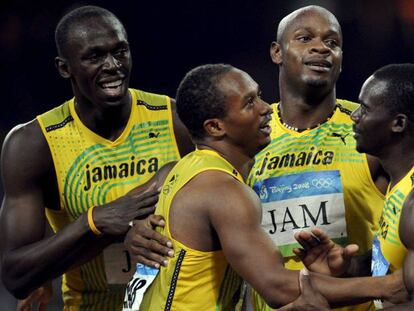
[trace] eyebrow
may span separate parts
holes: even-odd
[[[315,31],[311,28],[306,26],[302,26],[302,27],[295,28],[293,32],[294,33],[301,31],[306,31],[310,33],[312,33]],[[338,30],[330,29],[329,29],[327,33],[328,36],[334,35],[339,37],[340,38],[341,38],[341,34]]]
[[[257,85],[255,91],[248,92],[244,97],[243,95],[243,100],[247,100],[249,97],[254,96],[259,96],[261,94],[261,90],[259,86],[260,85]]]

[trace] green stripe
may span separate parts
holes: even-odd
[[[301,245],[298,243],[295,243],[287,245],[279,246],[278,247],[279,251],[280,251],[284,258],[285,257],[291,257],[295,256],[293,252],[293,249],[296,248],[301,248]],[[332,240],[336,243],[340,245],[345,246],[347,243],[347,238],[345,237],[341,238],[333,238]]]

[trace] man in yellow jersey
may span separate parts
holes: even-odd
[[[259,195],[263,204],[262,223],[265,230],[279,247],[285,259],[285,266],[290,269],[299,269],[303,266],[291,250],[298,245],[293,236],[295,231],[314,226],[320,226],[332,234],[336,241],[342,243],[359,243],[361,254],[371,248],[373,234],[378,228],[377,223],[384,197],[381,192],[385,191],[388,182],[378,161],[370,156],[358,153],[352,133],[352,121],[349,114],[359,106],[349,101],[336,99],[335,85],[341,70],[342,58],[342,37],[341,28],[335,16],[325,9],[317,6],[308,6],[295,11],[283,18],[278,27],[277,41],[271,44],[271,58],[279,67],[280,103],[273,105],[274,111],[271,122],[272,132],[270,145],[257,155],[255,164],[248,179],[248,183]],[[135,254],[142,254],[139,238],[128,235],[129,249]],[[254,293],[253,298],[256,310],[270,310],[263,301]],[[154,255],[151,264],[165,260]],[[358,308],[366,310],[374,307],[366,304]],[[349,248],[350,254],[356,249]]]
[[[365,152],[378,157],[382,165],[391,178],[379,223],[379,229],[374,238],[371,251],[363,257],[350,258],[344,254],[344,250],[329,239],[327,235],[319,230],[313,231],[322,243],[315,243],[314,237],[306,232],[297,233],[297,239],[305,249],[295,250],[309,268],[314,270],[314,263],[326,263],[325,269],[318,271],[329,274],[350,276],[371,274],[376,277],[391,273],[403,268],[404,272],[404,282],[411,296],[414,289],[414,280],[413,276],[414,264],[413,224],[414,220],[414,149],[413,139],[414,135],[414,64],[394,64],[383,67],[375,72],[363,85],[360,95],[360,106],[352,115],[358,151]],[[394,306],[392,310],[412,310],[414,303],[407,305]]]
[[[239,297],[238,291],[240,283],[238,275],[247,281],[273,307],[279,307],[294,300],[299,295],[298,272],[284,269],[282,255],[261,226],[261,203],[255,192],[244,182],[256,153],[270,142],[271,107],[260,98],[259,87],[248,74],[229,65],[202,65],[189,72],[180,84],[177,93],[177,110],[180,118],[187,127],[197,148],[177,163],[167,176],[160,193],[160,197],[155,213],[163,216],[166,221],[165,229],[158,229],[173,242],[175,252],[166,267],[161,267],[159,271],[144,271],[155,277],[143,279],[138,276],[130,282],[124,307],[128,310],[232,310]],[[333,305],[365,301],[376,297],[391,298],[404,288],[400,274],[380,278],[381,286],[373,287],[373,278],[338,279],[314,274],[313,281],[318,289]],[[136,303],[137,297],[143,297],[142,302]]]
[[[153,212],[158,196],[157,187],[149,180],[164,164],[178,159],[192,147],[184,127],[176,116],[169,97],[128,88],[132,63],[126,31],[116,16],[101,7],[85,6],[71,11],[60,20],[55,33],[57,49],[56,66],[61,76],[71,82],[74,97],[61,105],[29,122],[15,127],[6,138],[2,152],[1,167],[5,193],[1,216],[2,278],[8,290],[18,298],[24,298],[41,285],[64,273],[62,289],[65,310],[121,310],[126,283],[134,270],[121,242],[132,221]],[[44,237],[46,216],[55,232],[51,237]],[[137,185],[146,186],[132,191]]]
[[[297,246],[293,232],[307,228],[318,226],[326,230],[339,244],[359,243],[361,252],[365,252],[370,248],[373,234],[376,230],[383,196],[376,186],[376,181],[385,191],[385,183],[378,161],[371,157],[357,152],[355,139],[352,134],[352,121],[349,114],[359,106],[354,103],[336,98],[335,85],[341,71],[342,57],[342,34],[340,25],[334,15],[322,7],[308,6],[297,10],[283,18],[278,26],[276,42],[272,43],[270,51],[273,62],[279,66],[280,103],[272,105],[274,112],[271,124],[272,130],[272,142],[256,156],[256,160],[248,179],[248,183],[258,194],[262,203],[262,224],[264,229],[279,248],[284,258],[285,268],[297,270],[303,265],[291,250]],[[271,310],[254,292],[251,296],[255,310]],[[352,310],[368,310],[369,306],[365,304]]]

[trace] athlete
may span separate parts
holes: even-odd
[[[74,98],[26,123],[15,127],[8,135],[3,145],[1,167],[5,194],[2,209],[0,228],[2,255],[2,278],[8,290],[18,298],[24,298],[44,283],[64,273],[62,288],[65,310],[121,310],[125,285],[133,273],[128,256],[121,243],[133,220],[153,212],[158,195],[156,172],[167,163],[176,160],[192,147],[185,128],[173,112],[172,101],[169,97],[128,88],[132,62],[126,31],[116,16],[102,7],[84,6],[70,12],[58,22],[55,34],[58,56],[55,63],[60,75],[71,82]],[[52,237],[44,237],[46,216],[55,233]]]
[[[261,100],[258,86],[248,74],[228,65],[205,65],[190,71],[180,84],[177,93],[177,110],[180,118],[188,128],[197,149],[179,161],[169,173],[163,185],[155,214],[161,214],[166,220],[165,229],[158,229],[173,242],[174,255],[167,265],[158,270],[144,268],[129,284],[124,305],[125,309],[142,310],[231,310],[239,299],[240,276],[259,292],[272,307],[279,307],[294,300],[299,295],[298,272],[283,268],[283,257],[261,226],[261,204],[255,192],[244,183],[255,154],[270,142],[270,124],[272,109],[268,104]],[[372,287],[373,278],[337,279],[316,274],[313,279],[318,290],[333,304],[351,304],[381,296],[393,297],[403,286],[400,274],[380,278],[381,286]]]
[[[302,266],[299,259],[291,251],[298,245],[293,236],[295,232],[307,227],[321,226],[335,237],[335,241],[343,243],[358,243],[360,254],[366,252],[371,246],[373,234],[378,228],[377,223],[384,197],[381,191],[385,192],[388,180],[377,160],[370,156],[358,153],[352,131],[351,112],[359,106],[355,103],[336,99],[335,85],[341,70],[342,56],[342,35],[340,26],[334,15],[325,9],[317,6],[308,6],[295,11],[283,18],[278,27],[277,40],[271,47],[271,58],[279,67],[280,103],[273,105],[271,144],[256,156],[255,164],[247,181],[259,195],[263,206],[262,221],[263,227],[280,249],[285,258],[285,267],[299,270]],[[167,260],[161,256],[145,253],[151,260],[142,259],[141,238],[137,235],[128,234],[127,238],[129,250],[143,263],[153,265],[166,264]],[[257,295],[252,294],[256,310],[270,310]],[[168,248],[160,246],[160,254],[167,254]],[[358,307],[364,310],[374,308],[372,304]],[[357,249],[351,247],[348,251],[352,254]]]
[[[286,268],[298,270],[303,267],[301,261],[291,250],[298,245],[294,238],[294,232],[306,228],[318,226],[324,229],[337,242],[343,245],[347,243],[358,243],[361,254],[365,252],[371,247],[373,233],[376,229],[383,198],[375,183],[384,191],[387,181],[384,177],[378,162],[371,157],[357,152],[355,139],[352,134],[352,121],[349,114],[359,106],[354,103],[336,98],[335,85],[341,71],[342,57],[342,37],[341,28],[335,16],[325,9],[317,6],[309,6],[297,10],[283,18],[278,26],[276,42],[272,43],[270,51],[273,62],[279,66],[279,78],[280,102],[272,105],[274,112],[271,123],[272,131],[272,142],[257,155],[248,182],[260,197],[262,204],[262,225],[283,255]],[[252,298],[256,310],[271,310],[254,292]],[[371,307],[366,304],[355,309],[367,310]]]
[[[305,248],[295,250],[309,268],[314,269],[314,263],[326,262],[325,269],[318,272],[339,275],[352,275],[371,274],[377,276],[393,273],[403,268],[404,272],[404,282],[411,296],[414,288],[413,236],[414,232],[412,224],[414,219],[414,147],[413,143],[414,127],[414,64],[393,64],[381,68],[365,81],[359,96],[361,105],[352,115],[358,151],[365,152],[378,157],[382,165],[391,178],[379,223],[379,229],[374,238],[371,251],[364,257],[350,257],[344,249],[330,240],[326,234],[319,230],[314,230],[314,234],[323,242],[316,244],[312,235],[307,232],[301,232],[296,235],[299,242]],[[396,310],[412,310],[414,303],[391,307]]]

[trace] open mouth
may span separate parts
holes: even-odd
[[[270,135],[272,130],[269,124],[270,123],[270,119],[266,120],[260,127],[259,130],[264,134],[267,136],[269,136]]]
[[[332,65],[331,63],[325,60],[311,60],[313,61],[309,61],[305,62],[305,65],[310,69],[314,71],[321,72],[327,72],[331,69]]]
[[[118,96],[122,94],[123,88],[124,79],[120,79],[116,80],[108,82],[102,82],[98,84],[107,96]]]

